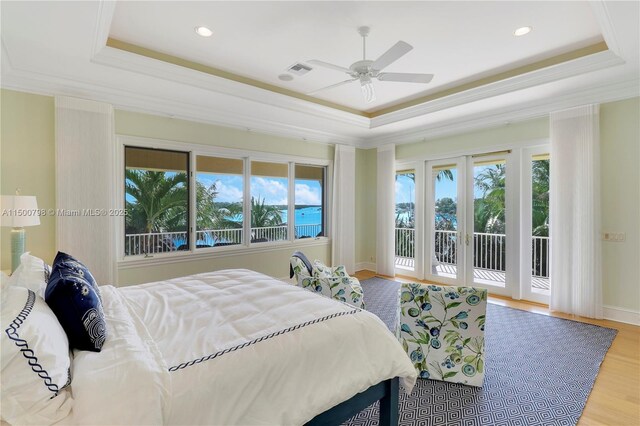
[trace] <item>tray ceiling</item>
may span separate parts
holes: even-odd
[[[341,72],[316,66],[304,76],[292,75],[293,80],[285,82],[277,78],[293,64],[318,59],[347,67],[362,57],[362,41],[356,30],[357,26],[368,25],[372,29],[367,41],[367,59],[375,59],[399,40],[407,41],[414,49],[384,70],[388,72],[432,73],[436,75],[430,84],[384,82],[374,81],[377,99],[369,104],[365,103],[357,82],[313,95],[323,104],[372,117],[418,102],[454,92],[460,87],[469,88],[607,49],[590,5],[585,2],[524,2],[118,2],[109,32],[110,46],[153,57],[285,94],[313,101],[306,93],[344,80],[348,77]],[[209,38],[199,37],[194,30],[195,26],[206,26],[214,32]],[[514,37],[514,29],[531,25],[534,31],[522,37]]]

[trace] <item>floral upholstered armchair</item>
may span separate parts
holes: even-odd
[[[312,267],[305,255],[299,252],[295,252],[290,259],[290,277],[296,277],[296,281],[297,285],[314,292],[320,293],[326,296],[349,304],[362,309],[365,308],[362,288],[358,279],[354,277],[350,277],[347,273],[344,266],[329,267],[316,260]]]
[[[485,356],[484,333],[486,313],[487,293],[485,289],[470,287],[454,287],[413,283],[402,285],[400,289],[399,314],[396,326],[396,335],[413,363],[420,378],[439,380],[475,386],[482,386],[485,372]]]

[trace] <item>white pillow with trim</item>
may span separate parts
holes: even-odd
[[[32,290],[18,286],[3,287],[1,307],[1,364],[2,390],[0,398],[2,420],[14,425],[41,424],[51,424],[59,421],[68,416],[71,410],[73,401],[68,385],[70,384],[70,366],[71,362],[67,337],[56,317],[44,300],[36,295]]]
[[[51,267],[41,259],[30,254],[30,252],[24,252],[20,258],[20,264],[12,274],[9,279],[7,285],[23,287],[32,290],[39,297],[44,298],[44,292],[46,288],[51,271]]]

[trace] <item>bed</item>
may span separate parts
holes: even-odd
[[[416,372],[402,347],[380,319],[368,312],[338,302],[249,270],[226,270],[123,288],[101,286],[102,302],[109,335],[101,352],[75,351],[72,372],[73,409],[65,424],[305,424],[339,424],[377,399],[382,399],[381,420],[388,425],[397,421],[398,383],[408,392],[415,384]]]

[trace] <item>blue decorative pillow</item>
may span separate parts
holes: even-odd
[[[45,293],[45,300],[55,314],[66,333],[68,337],[71,348],[96,352],[100,352],[106,338],[106,326],[100,298],[95,280],[86,267],[76,259],[60,251],[56,257]]]
[[[75,274],[85,278],[93,288],[98,295],[101,301],[102,300],[100,291],[99,287],[95,279],[86,266],[76,259],[70,255],[59,251],[56,256],[54,260],[54,264],[62,264],[71,271]]]

